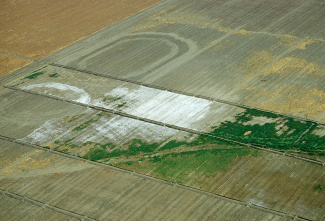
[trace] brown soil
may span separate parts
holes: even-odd
[[[91,34],[155,4],[162,0],[121,0],[117,1],[111,0],[97,0],[95,4],[93,1],[85,0],[74,1],[72,0],[32,0],[28,1],[20,0],[3,0],[0,4],[0,50],[8,53],[36,59],[43,57]]]

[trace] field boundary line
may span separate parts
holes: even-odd
[[[148,175],[138,173],[102,163],[85,159],[80,157],[60,152],[45,148],[39,145],[30,143],[16,139],[1,135],[0,134],[0,139],[32,148],[35,148],[47,152],[61,156],[85,162],[93,165],[107,168],[111,170],[127,174],[146,179],[151,181],[156,182],[178,188],[197,193],[208,196],[213,198],[248,207],[268,213],[287,218],[295,220],[312,221],[308,219],[303,217],[293,215],[289,215],[288,213],[280,211],[270,208],[257,205],[247,202],[239,200],[218,194],[209,192],[192,187],[187,186],[180,184],[175,183],[161,179]],[[18,195],[17,193],[12,195]],[[61,209],[59,210],[66,211]],[[34,200],[37,202],[39,201]],[[1,194],[1,188],[0,191]]]
[[[84,73],[92,75],[106,78],[124,82],[135,84],[137,85],[159,90],[166,91],[177,94],[193,97],[225,104],[238,107],[241,108],[248,108],[275,114],[280,116],[293,118],[294,119],[306,122],[310,122],[325,126],[325,123],[314,120],[308,119],[287,114],[280,113],[260,108],[257,108],[233,102],[215,98],[210,97],[202,95],[185,92],[166,88],[165,87],[157,86],[132,80],[111,76],[106,75],[90,71],[67,66],[54,63],[51,63],[47,65],[49,65],[66,69]],[[11,86],[7,86],[3,85],[5,87],[9,87]]]
[[[53,206],[43,202],[29,198],[28,197],[1,189],[0,190],[0,194],[24,202],[37,206],[47,209],[49,209],[62,214],[79,219],[79,220],[90,221],[97,221],[96,219],[85,216],[71,211],[59,208],[60,207]]]
[[[180,131],[183,131],[194,134],[210,136],[218,139],[243,146],[247,146],[256,149],[277,154],[288,157],[294,158],[318,165],[325,166],[325,162],[315,160],[303,157],[298,156],[293,154],[286,153],[272,149],[244,143],[237,141],[232,140],[214,135],[207,133],[191,129],[178,126],[149,119],[136,116],[120,111],[110,109],[96,106],[82,103],[65,99],[55,96],[51,95],[47,95],[32,91],[14,87],[8,86],[2,86],[5,88],[26,93],[48,98],[84,107],[89,108],[100,111],[106,112],[124,117],[141,121],[161,126],[166,127]]]
[[[0,51],[0,54],[6,55],[12,57],[20,58],[21,59],[28,60],[32,62],[36,62],[39,61],[35,59],[22,56],[8,53],[3,51]]]

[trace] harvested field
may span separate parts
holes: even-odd
[[[320,0],[272,1],[259,0],[252,2],[244,0],[184,1],[166,0],[133,16],[128,16],[158,2],[149,0],[139,3],[126,0],[115,3],[100,1],[96,3],[64,1],[54,2],[36,0],[32,2],[13,1],[1,3],[4,9],[1,13],[16,22],[5,22],[4,29],[0,34],[1,54],[17,60],[4,66],[14,69],[21,59],[32,63],[0,79],[0,196],[6,204],[0,208],[5,217],[29,217],[24,208],[39,214],[39,220],[52,216],[64,219],[111,220],[325,220],[325,114],[324,110],[325,38],[323,26],[325,5]],[[12,215],[7,209],[12,205],[22,210]],[[97,31],[126,17],[127,18],[101,31]]]
[[[252,31],[235,22],[236,27],[222,25],[228,19],[219,20],[216,13],[207,11],[205,3],[190,3],[183,7],[181,2],[174,2],[156,8],[143,14],[141,20],[132,20],[110,28],[97,35],[91,36],[49,57],[49,61],[62,65],[113,77],[117,77],[170,90],[174,90],[195,95],[205,96],[252,107],[319,121],[324,118],[322,97],[324,80],[322,76],[324,71],[323,40],[316,40],[322,37],[321,32],[314,32],[315,39],[307,40],[300,38],[308,36],[296,35],[298,29],[306,26],[296,26],[285,24],[279,29],[280,33],[276,34],[266,32],[275,28],[272,24],[265,23],[266,27]],[[256,5],[252,4],[243,5],[243,13],[256,13],[255,7],[259,8],[258,13],[263,12],[266,20],[273,16],[278,19],[287,19],[286,16],[295,17],[300,10],[305,7],[325,7],[320,3],[315,4],[299,1],[288,5],[279,3],[277,7],[281,5],[291,12],[281,11],[275,16],[276,7],[266,12],[268,3],[260,0]],[[239,8],[230,7],[239,1],[231,1],[226,4],[221,1],[217,1],[209,6],[209,10],[215,7],[228,13]],[[310,25],[307,29],[321,25],[322,16],[310,18],[308,12],[305,19],[307,23],[312,21],[317,25]],[[191,16],[195,10],[196,19],[200,18],[196,24]],[[298,93],[294,93],[298,88],[304,88]],[[216,22],[212,24],[207,23],[208,20]],[[251,26],[247,20],[243,19],[247,22],[247,27]],[[285,36],[283,31],[288,31]]]
[[[2,194],[0,194],[1,207],[0,209],[1,219],[6,220],[49,220],[53,221],[62,220],[68,220],[75,221],[79,220],[79,219],[54,211],[51,209],[31,204],[32,203],[22,201],[23,197],[17,199],[12,197],[12,196],[16,197],[16,195],[8,196],[1,191]]]
[[[96,32],[159,2],[161,0],[151,0],[131,1],[127,0],[115,1],[106,1],[104,0],[96,1],[96,4],[86,0],[78,1],[58,1],[44,0],[22,1],[11,1],[7,0],[1,2],[0,16],[2,17],[0,24],[2,31],[0,34],[0,50],[5,52],[30,58],[38,59],[54,52],[87,36],[92,33]]]
[[[31,61],[15,57],[9,56],[4,54],[0,54],[0,77],[4,76],[10,73],[31,63]]]
[[[227,149],[203,149],[198,151],[192,150],[183,146],[183,152],[178,152],[181,150],[180,146],[177,152],[166,154],[162,151],[160,154],[142,161],[133,160],[112,164],[126,169],[159,177],[166,180],[201,189],[210,192],[233,198],[239,199],[252,204],[283,211],[313,220],[322,220],[321,217],[324,216],[324,193],[314,189],[318,185],[324,186],[325,170],[321,167],[297,160],[255,150],[238,148]],[[306,184],[306,180],[313,182]]]
[[[137,176],[105,167],[91,164],[50,153],[46,151],[36,151],[32,148],[16,144],[15,148],[11,150],[13,155],[15,150],[33,152],[26,160],[19,160],[15,163],[2,168],[0,181],[3,191],[13,192],[53,207],[59,208],[97,220],[104,220],[108,218],[116,220],[124,219],[133,220],[173,219],[184,220],[198,220],[215,219],[219,220],[232,219],[250,220],[254,219],[265,220],[287,220],[281,216],[260,210],[218,197],[214,197],[208,194],[206,195],[190,189],[169,185],[149,179],[145,177]],[[1,149],[7,149],[8,142],[1,140]],[[46,159],[48,163],[35,165],[40,159]],[[65,170],[69,167],[70,171]]]
[[[318,219],[323,216],[324,192],[314,190],[315,186],[324,184],[324,171],[321,166],[280,155],[256,150],[227,142],[205,135],[197,135],[125,117],[98,111],[41,96],[5,89],[2,96],[23,96],[16,101],[20,105],[23,99],[34,105],[29,107],[25,105],[23,110],[37,117],[38,121],[29,118],[19,119],[12,110],[20,109],[11,99],[10,109],[3,111],[8,114],[2,117],[5,123],[1,130],[3,136],[18,138],[20,142],[25,142],[39,145],[49,149],[66,153],[87,159],[158,177],[168,181],[197,188],[256,205],[277,210],[310,219]],[[71,167],[67,168],[61,163],[53,162],[36,153],[42,153],[38,150],[33,154],[35,159],[29,167],[36,169],[35,174],[43,174],[37,169],[44,164],[70,171]],[[48,117],[49,111],[42,111],[41,106],[51,107],[51,111],[60,115]],[[258,125],[260,118],[256,118],[254,124]],[[15,166],[24,171],[25,166],[21,169],[18,162]],[[10,122],[17,122],[17,126],[11,126]],[[250,115],[241,115],[246,120]],[[62,107],[69,108],[70,114]],[[296,192],[300,193],[294,198]],[[8,123],[5,119],[11,119]]]

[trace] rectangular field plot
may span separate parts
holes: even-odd
[[[10,84],[17,88],[38,93],[42,95],[49,95],[68,100],[76,101],[82,104],[90,105],[94,108],[103,108],[109,111],[115,111],[128,114],[133,118],[140,118],[161,125],[167,124],[176,127],[180,127],[184,130],[191,129],[229,140],[266,148],[271,148],[296,154],[312,154],[314,158],[323,161],[322,152],[324,148],[324,140],[308,141],[313,144],[309,149],[302,146],[300,141],[310,129],[319,124],[299,120],[267,112],[247,108],[243,108],[208,100],[126,82],[93,75],[54,66],[48,66],[27,74],[19,80]],[[131,129],[127,125],[131,124],[138,125],[151,125],[141,121],[120,117],[110,118],[108,113],[104,119],[98,116],[106,114],[89,110],[87,114],[83,117],[75,115],[70,116],[93,126],[91,131],[83,130],[88,135],[82,135],[82,141],[74,144],[79,145],[88,142],[97,142],[104,146],[102,138],[91,134],[115,133],[115,126],[108,127],[112,123]],[[42,145],[50,142],[53,136],[62,136],[62,142],[81,135],[76,133],[67,133],[63,136],[54,133],[44,127],[54,127],[52,123],[47,122],[40,130],[49,131],[41,135],[49,140],[43,140]],[[75,123],[69,120],[64,127],[62,122],[54,123],[66,128],[61,130],[61,134]],[[126,140],[123,134],[122,139],[106,141],[106,143],[112,142],[116,144]],[[141,134],[140,139],[145,138]],[[120,124],[118,121],[125,122]],[[105,132],[96,132],[102,130]],[[90,140],[85,139],[87,136]]]
[[[94,165],[78,160],[69,158],[44,151],[37,151],[26,160],[22,160],[1,171],[0,176],[1,188],[6,191],[13,192],[48,205],[60,208],[98,220],[119,220],[123,219],[132,220],[226,220],[245,220],[249,221],[253,219],[264,220],[287,220],[287,218],[272,212],[255,209],[220,197],[216,197],[181,187],[177,187],[153,180],[147,177],[135,176],[131,174],[102,166]],[[47,213],[43,214],[38,209],[29,204],[17,203],[9,201],[10,205],[16,205],[16,208],[35,210],[45,217]],[[15,149],[23,149],[19,152],[30,152],[34,149],[16,144]],[[0,204],[0,211],[7,209],[6,204]],[[8,145],[0,140],[0,148],[4,148]],[[24,211],[15,211],[16,216],[22,215]],[[1,162],[4,157],[0,155]],[[38,163],[42,158],[43,162]],[[19,160],[20,155],[16,155]]]
[[[50,95],[65,99],[79,102],[85,104],[130,114],[134,116],[190,129],[207,132],[211,132],[211,127],[217,125],[226,120],[233,120],[236,114],[243,112],[243,108],[233,106],[203,99],[148,87],[98,76],[96,76],[53,66],[48,66],[30,73],[21,79],[10,84],[20,89],[31,91],[46,95]]]

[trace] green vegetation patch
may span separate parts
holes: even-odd
[[[73,131],[79,131],[85,129],[87,126],[88,128],[88,125],[97,121],[99,120],[97,119],[91,119],[74,128]]]
[[[31,79],[35,79],[39,76],[44,74],[44,72],[38,72],[34,73],[24,78]]]
[[[143,153],[152,153],[159,145],[159,143],[149,143],[145,142],[140,139],[134,139],[125,145],[128,145],[128,149],[124,150],[118,149],[111,151],[107,148],[112,149],[116,146],[112,143],[109,143],[104,145],[98,144],[94,145],[96,146],[90,150],[84,157],[87,159],[94,161],[115,157],[126,156],[124,157],[134,156]]]
[[[315,191],[322,191],[324,187],[323,185],[319,184],[317,185],[315,185],[314,190]]]
[[[229,121],[223,122],[220,126],[212,128],[215,129],[210,134],[220,137],[248,144],[252,144],[258,146],[277,149],[286,150],[292,148],[294,143],[299,139],[299,137],[313,124],[310,122],[299,121],[292,118],[288,118],[280,116],[275,114],[257,110],[251,109],[246,109],[246,111],[236,116],[234,123]],[[254,119],[260,118],[261,117],[265,120],[264,124],[260,123],[254,123]]]
[[[55,78],[59,77],[58,73],[53,73],[55,74],[49,74],[49,77]]]
[[[158,150],[166,150],[176,148],[180,146],[187,145],[185,146],[189,145],[189,143],[185,141],[183,141],[171,140]]]
[[[301,151],[301,153],[306,153],[313,155],[325,156],[325,136],[319,136],[313,133],[315,130],[319,130],[319,125],[316,123],[297,120],[293,118],[280,116],[275,114],[253,109],[246,109],[246,111],[237,115],[234,122],[227,121],[222,123],[217,127],[213,127],[213,131],[209,134],[219,137],[248,144],[250,144],[262,147],[283,150],[297,149]],[[254,123],[254,120],[260,117],[264,118],[266,123]],[[205,138],[209,140],[213,138]]]
[[[104,113],[102,112],[97,114],[96,115],[100,117],[104,116]]]
[[[182,141],[172,140],[167,143],[158,150],[167,150],[175,148],[182,146],[196,146],[209,144],[228,145],[239,145],[232,142],[225,141],[212,136],[201,134],[192,142]]]
[[[219,171],[227,171],[234,160],[251,154],[255,154],[259,150],[254,150],[248,147],[243,147],[241,148],[219,149],[207,149],[194,151],[190,151],[160,155],[149,157],[144,162],[135,162],[131,164],[130,162],[122,162],[115,165],[120,167],[138,172],[148,172],[155,168],[152,172],[154,176],[156,176],[168,181],[171,181],[176,183],[185,184],[189,181],[197,179],[200,176],[210,177],[215,175]],[[146,167],[148,171],[143,171],[144,167]]]
[[[325,136],[321,136],[314,134],[315,130],[319,130],[320,129],[318,124],[314,123],[314,124],[310,129],[300,140],[297,144],[295,144],[296,147],[305,152],[307,152],[311,155],[316,155],[325,156]],[[325,129],[323,126],[322,128],[325,130]]]
[[[124,102],[120,104],[119,103],[117,107],[120,108],[124,107],[126,104],[126,102]]]

